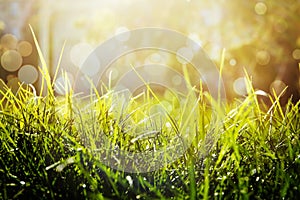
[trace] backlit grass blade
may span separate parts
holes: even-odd
[[[40,58],[41,66],[42,78],[46,80],[47,91],[50,98],[53,98],[54,96],[54,92],[52,86],[51,79],[47,64],[40,47],[37,39],[33,29],[31,25],[29,25],[31,32],[32,33],[34,42],[37,49],[39,58]],[[43,91],[43,88],[41,88],[41,91]]]

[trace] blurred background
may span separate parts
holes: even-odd
[[[219,66],[223,49],[226,49],[223,78],[227,96],[229,100],[246,95],[246,87],[244,82],[246,70],[252,79],[254,88],[271,94],[273,90],[278,94],[287,86],[288,87],[281,101],[285,104],[291,95],[295,103],[300,99],[299,78],[300,46],[300,0],[259,0],[247,1],[233,0],[229,1],[221,0],[210,1],[206,0],[176,0],[170,1],[160,0],[89,0],[76,2],[68,0],[52,1],[30,0],[0,0],[0,55],[1,59],[0,70],[0,90],[4,83],[16,91],[20,83],[32,84],[39,90],[41,78],[38,71],[38,59],[37,54],[28,25],[31,24],[37,36],[48,65],[51,75],[53,75],[64,43],[66,44],[60,69],[66,71],[67,78],[72,82],[78,82],[82,77],[78,76],[78,71],[85,75],[92,76],[97,75],[97,70],[80,68],[84,61],[91,52],[102,42],[123,31],[146,27],[158,27],[172,29],[182,33],[194,40],[204,49],[209,57]],[[116,81],[123,72],[119,66],[126,64],[139,65],[147,63],[163,63],[175,68],[181,65],[174,56],[149,50],[127,55],[121,58],[111,67],[112,79]],[[59,76],[56,80],[56,95],[65,94],[63,88],[65,76]],[[175,88],[178,81],[174,76]],[[88,84],[82,80],[82,87]],[[161,76],[169,76],[160,72]]]

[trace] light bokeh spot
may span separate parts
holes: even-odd
[[[160,54],[158,53],[154,53],[149,57],[151,58],[149,58],[151,62],[156,63],[161,63],[162,62],[162,58]]]
[[[91,45],[87,43],[81,42],[83,43],[79,43],[73,46],[70,52],[70,58],[73,64],[81,68],[84,62],[92,51],[93,51],[93,49]]]
[[[267,5],[266,4],[262,2],[258,2],[257,4],[256,2],[255,9],[256,14],[261,15],[265,15],[267,11]]]
[[[234,81],[233,86],[234,92],[237,94],[242,96],[247,94],[246,82],[244,81],[246,81],[244,77],[239,77],[241,78],[238,78]]]
[[[18,77],[20,81],[25,83],[28,84],[32,84],[36,82],[38,78],[38,72],[36,68],[34,66],[30,65],[26,65],[22,66],[18,72]]]
[[[18,39],[16,38],[17,37],[11,34],[6,34],[2,36],[0,42],[2,46],[8,49],[16,49],[18,41]]]
[[[229,64],[232,66],[236,66],[237,62],[236,59],[232,58],[231,60],[230,58]]]
[[[292,54],[292,55],[295,60],[299,60],[300,58],[300,49],[295,49]]]
[[[22,57],[20,53],[14,50],[9,50],[5,52],[4,52],[1,58],[1,64],[2,66],[6,71],[13,72],[17,70],[21,67],[23,61]]]
[[[271,57],[268,51],[262,50],[260,52],[259,50],[256,54],[256,62],[261,65],[265,65],[269,64]]]
[[[20,41],[22,42],[18,43],[17,47],[17,51],[21,54],[21,56],[25,57],[29,56],[32,52],[33,49],[31,43],[30,43],[27,41]]]

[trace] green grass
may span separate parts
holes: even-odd
[[[195,92],[195,88],[190,88],[190,94],[181,101],[175,96],[163,100],[154,94],[150,88],[144,93],[136,97],[131,97],[125,105],[123,97],[108,89],[106,95],[100,96],[95,89],[86,97],[76,96],[71,90],[63,97],[55,97],[52,82],[40,52],[42,63],[41,69],[48,94],[43,97],[35,93],[34,89],[29,86],[23,86],[15,95],[9,88],[1,92],[3,96],[0,101],[0,156],[0,197],[5,199],[173,199],[296,199],[300,194],[300,126],[299,103],[295,105],[290,103],[283,107],[279,103],[279,97],[275,95],[269,97],[273,103],[270,108],[266,108],[258,102],[258,97],[249,84],[247,98],[228,104],[211,98],[209,94],[201,90]],[[188,129],[192,129],[188,132],[193,140],[184,155],[164,166],[151,172],[133,173],[116,170],[118,162],[112,163],[116,166],[105,166],[99,157],[104,135],[110,143],[105,147],[116,147],[129,152],[143,152],[153,150],[163,150],[170,144],[178,142],[175,138],[183,140],[183,144],[189,140],[183,139]],[[165,115],[157,117],[155,109],[167,111]],[[186,114],[192,111],[197,115]],[[147,130],[156,130],[155,134]],[[144,133],[137,136],[137,132]]]

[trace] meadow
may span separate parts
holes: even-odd
[[[300,194],[300,127],[299,102],[294,105],[290,102],[285,105],[280,104],[281,94],[268,94],[256,91],[251,86],[251,77],[247,78],[247,94],[244,98],[228,103],[212,98],[209,93],[201,89],[201,82],[198,88],[190,87],[190,95],[183,97],[184,101],[178,101],[178,98],[161,99],[148,87],[144,93],[130,97],[125,105],[123,97],[109,88],[105,88],[106,95],[100,95],[95,87],[88,96],[77,96],[66,82],[65,86],[66,92],[65,96],[57,97],[53,88],[55,77],[51,80],[45,63],[41,57],[42,63],[40,70],[43,75],[43,82],[47,87],[47,96],[40,96],[31,85],[24,85],[15,93],[8,88],[1,92],[0,109],[1,158],[0,163],[0,198],[5,199],[296,199]],[[105,157],[114,152],[104,150],[108,147],[112,150],[119,149],[129,152],[153,152],[166,149],[170,144],[179,142],[177,140],[189,141],[189,145],[185,148],[177,150],[183,154],[171,162],[167,159],[164,165],[151,170],[149,166],[143,166],[143,161],[137,167],[127,160],[105,162]],[[158,117],[148,110],[158,107],[166,115]],[[271,105],[267,106],[259,101],[260,96],[270,99]],[[198,113],[194,116],[185,116],[187,112]],[[182,139],[190,136],[192,140]],[[134,135],[139,131],[143,132],[139,135]]]

